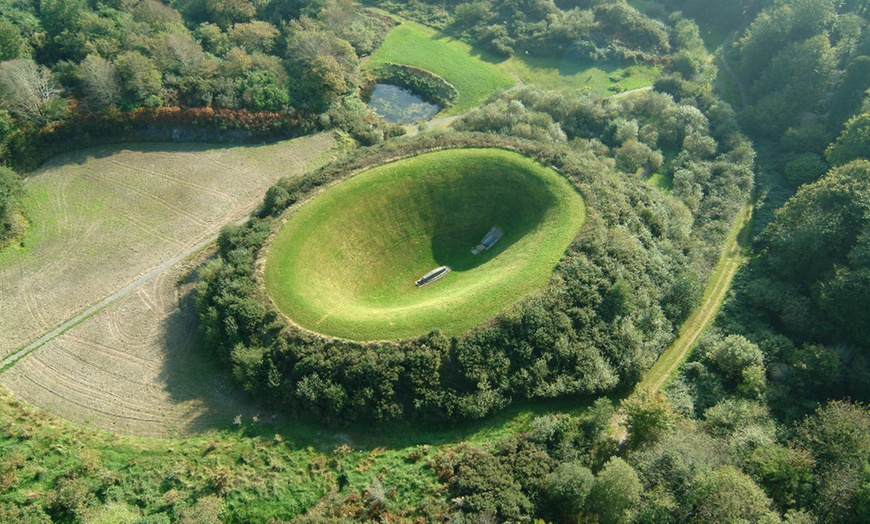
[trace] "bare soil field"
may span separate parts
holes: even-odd
[[[23,247],[0,251],[0,361],[82,312],[212,237],[222,226],[247,215],[261,200],[267,188],[280,177],[297,175],[327,160],[335,144],[332,135],[324,134],[269,145],[231,148],[184,144],[123,145],[87,150],[57,158],[27,179],[27,210],[32,223]],[[189,296],[191,263],[187,261],[163,272],[20,360],[0,375],[0,382],[24,400],[78,422],[117,432],[156,436],[194,431],[241,413],[230,396],[222,395],[220,371],[203,364],[195,345],[196,323]]]

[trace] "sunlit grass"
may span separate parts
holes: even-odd
[[[380,48],[375,52],[365,66],[371,68],[383,63],[395,63],[423,68],[442,77],[457,89],[458,97],[453,106],[446,111],[447,115],[464,113],[474,107],[493,94],[513,86],[517,82],[508,73],[496,67],[493,63],[494,58],[478,51],[467,44],[419,24],[409,21],[403,23],[392,30]]]
[[[583,200],[566,180],[553,171],[520,154],[494,149],[465,149],[430,153],[372,169],[340,184],[303,206],[277,235],[268,257],[265,272],[266,286],[279,309],[299,325],[316,332],[357,340],[379,340],[419,336],[436,328],[452,336],[475,326],[544,284],[584,220]],[[493,248],[475,256],[469,252],[494,225],[506,234]],[[413,282],[427,272],[445,264],[453,270],[435,283],[419,288]]]
[[[415,22],[405,21],[391,31],[384,43],[365,65],[370,68],[388,62],[420,67],[439,75],[456,87],[459,94],[454,106],[442,114],[448,115],[461,114],[478,105],[491,95],[515,85],[533,85],[541,88],[591,96],[608,96],[624,91],[650,86],[662,73],[658,67],[642,64],[630,64],[626,65],[586,63],[568,58],[544,58],[525,55],[508,58],[499,57]]]

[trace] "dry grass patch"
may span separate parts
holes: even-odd
[[[56,413],[71,421],[118,433],[155,437],[190,434],[211,427],[229,425],[236,415],[252,415],[251,410],[236,398],[217,364],[211,363],[208,351],[197,344],[197,317],[190,299],[194,281],[189,272],[194,263],[187,263],[164,273],[117,302],[27,356],[0,377],[0,382],[30,403]]]
[[[280,177],[296,175],[324,162],[335,144],[331,135],[323,134],[270,145],[228,148],[203,145],[127,145],[92,149],[57,158],[27,180],[27,208],[32,224],[23,247],[0,251],[0,358],[7,356],[156,268],[210,238],[224,225],[248,214],[261,200],[265,190]],[[172,365],[194,348],[195,319],[179,309],[178,273],[165,273],[36,351],[0,376],[0,381],[33,405],[50,409],[77,421],[119,431],[151,435],[188,430],[209,420],[210,401],[202,397],[214,392],[214,382],[204,386],[173,379]]]
[[[334,145],[330,135],[319,135],[266,146],[225,148],[203,145],[131,145],[97,148],[58,157],[27,179],[27,211],[32,223],[22,248],[8,248],[0,252],[0,359],[5,357],[74,315],[168,260],[216,233],[223,225],[248,213],[260,201],[266,189],[280,177],[301,173]]]

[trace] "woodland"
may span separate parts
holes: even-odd
[[[3,396],[0,435],[0,521],[7,522],[567,522],[634,523],[683,522],[856,523],[870,521],[870,222],[870,3],[866,0],[477,0],[371,0],[357,4],[348,0],[0,0],[0,247],[12,250],[27,240],[26,174],[57,153],[115,141],[258,143],[330,131],[348,145],[326,165],[271,186],[247,222],[222,228],[214,255],[197,270],[195,305],[201,343],[221,366],[237,394],[330,431],[351,435],[373,425],[383,434],[414,433],[412,440],[318,450],[290,430],[240,424],[211,434],[204,443],[117,444]],[[259,272],[270,236],[295,209],[324,189],[364,169],[426,152],[463,147],[507,148],[535,159],[570,180],[587,204],[586,222],[544,287],[467,333],[449,337],[437,330],[417,338],[362,343],[322,336],[288,323],[266,296]],[[378,78],[364,63],[402,20],[412,20],[472,46],[488,60],[551,58],[614,70],[640,63],[662,71],[650,90],[604,97],[532,83],[498,92],[445,127],[408,129],[377,119],[360,97]],[[741,213],[752,208],[745,258],[717,315],[669,382],[662,389],[633,391],[701,302]],[[444,427],[459,434],[527,408],[532,416],[480,438],[429,437]],[[442,82],[390,71],[440,101],[456,96]],[[88,452],[76,459],[51,442],[60,434],[75,435],[67,445]]]

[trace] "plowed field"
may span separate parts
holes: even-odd
[[[331,135],[323,134],[270,145],[228,148],[200,145],[129,145],[92,149],[57,158],[27,179],[27,211],[32,223],[23,247],[0,251],[0,359],[7,368],[0,376],[0,382],[26,401],[75,421],[125,433],[151,435],[183,433],[231,419],[242,410],[221,392],[222,378],[196,346],[196,324],[189,298],[189,260],[167,268],[169,262],[194,254],[225,225],[246,216],[261,200],[267,188],[280,177],[297,175],[325,161],[335,144]],[[75,325],[35,349],[33,343],[72,319]],[[106,307],[90,313],[91,308],[105,300]],[[8,358],[18,352],[19,361]]]

